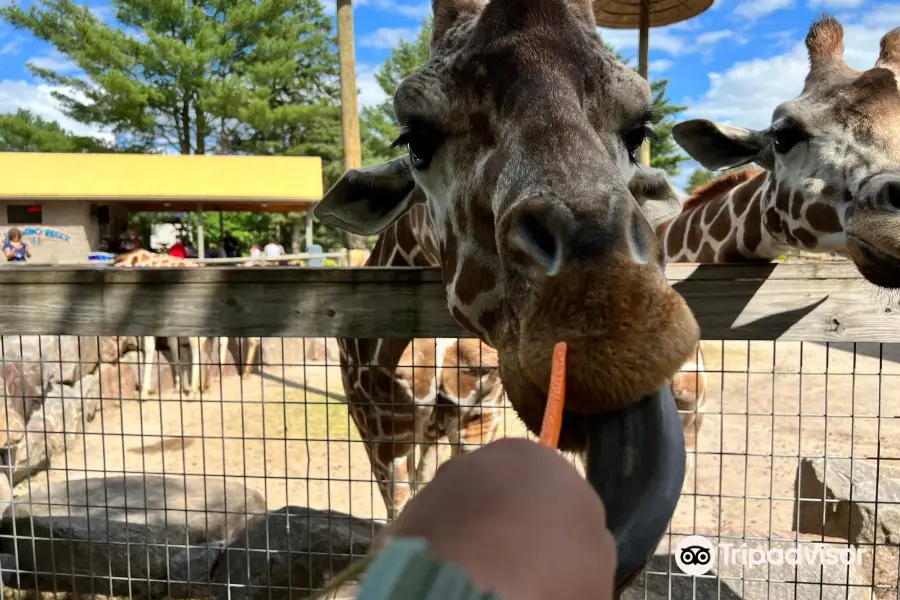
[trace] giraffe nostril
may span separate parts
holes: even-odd
[[[896,210],[900,210],[900,179],[892,179],[883,184],[877,193],[881,204]]]
[[[524,214],[517,222],[515,227],[511,232],[520,248],[545,270],[548,275],[557,273],[560,266],[560,246],[553,233],[532,214]]]
[[[558,273],[562,267],[567,253],[567,246],[577,228],[577,224],[571,212],[562,205],[539,198],[532,198],[513,209],[507,234],[508,243],[520,254],[524,255],[528,264],[529,270],[539,271],[541,276],[552,276]]]

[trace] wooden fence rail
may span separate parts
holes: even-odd
[[[29,267],[0,270],[0,334],[134,335],[335,337],[472,337],[449,314],[439,271],[432,268],[326,268],[278,267],[263,269],[208,267],[197,269],[145,269]],[[712,265],[670,264],[666,276],[691,305],[707,340],[780,340],[826,342],[900,342],[900,293],[881,292],[865,282],[849,264]]]

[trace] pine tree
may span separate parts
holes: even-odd
[[[339,130],[337,77],[338,69],[332,23],[317,0],[111,0],[119,26],[111,26],[97,18],[87,6],[79,6],[68,0],[43,0],[26,8],[16,3],[0,8],[0,15],[16,28],[25,29],[52,45],[82,72],[71,76],[29,64],[30,72],[46,82],[74,90],[54,93],[66,114],[81,123],[112,128],[124,142],[154,147],[167,146],[182,154],[231,153],[299,154],[315,148],[330,157],[339,143],[327,121],[335,121]]]
[[[702,168],[697,168],[690,175],[684,191],[687,193],[691,193],[696,189],[708,183],[720,174],[719,173]]]
[[[0,115],[0,152],[53,152],[82,153],[113,152],[115,147],[101,140],[88,136],[77,136],[65,130],[55,121],[47,121],[24,109],[19,109],[16,113]]]
[[[363,160],[364,164],[378,164],[401,155],[406,151],[402,148],[391,149],[390,145],[398,134],[398,128],[393,109],[393,96],[400,82],[429,60],[432,34],[432,20],[428,18],[423,21],[419,34],[412,40],[401,39],[375,75],[376,81],[388,98],[378,106],[364,108],[362,112],[362,125]]]
[[[121,147],[137,150],[168,148],[182,154],[238,154],[317,155],[323,158],[324,184],[329,187],[343,171],[340,137],[338,65],[333,24],[318,0],[111,0],[117,23],[113,26],[99,20],[89,8],[68,0],[40,0],[29,5],[21,0],[0,8],[0,15],[16,28],[29,30],[35,37],[51,44],[81,72],[70,75],[29,65],[30,72],[45,82],[71,90],[53,93],[66,115],[79,122],[113,130]],[[271,231],[304,226],[298,215],[255,218],[245,215],[237,219],[244,224],[256,223],[255,236],[267,236]]]

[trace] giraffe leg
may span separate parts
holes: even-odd
[[[470,420],[462,430],[458,430],[455,435],[455,442],[451,437],[451,459],[462,454],[469,453],[491,442],[495,439],[500,422],[499,413],[495,410],[485,409],[480,411],[475,415],[470,415]]]
[[[680,413],[684,432],[687,455],[685,480],[695,467],[696,459],[696,442],[706,409],[706,399],[705,392],[706,378],[701,346],[698,344],[693,362],[685,363],[673,379],[671,386],[676,405]]]
[[[413,496],[426,484],[432,480],[437,470],[439,458],[438,451],[440,441],[448,439],[442,436],[441,440],[432,440],[424,442],[419,446],[423,449],[419,454],[419,458],[414,470],[414,477],[411,482]]]
[[[190,342],[190,351],[191,369],[189,394],[191,398],[198,394],[201,382],[201,363],[202,357],[201,352],[208,338],[201,338],[194,336],[189,338]]]
[[[259,350],[260,344],[259,338],[247,338],[247,358],[243,363],[241,376],[244,378],[248,377],[251,373],[252,368]]]
[[[228,351],[229,338],[220,336],[218,339],[218,370],[219,380],[223,381],[223,373]]]
[[[373,473],[385,503],[389,519],[395,519],[411,497],[411,491],[409,483],[409,455],[413,449],[413,443],[400,443],[395,440],[373,441],[372,460]]]
[[[181,338],[175,336],[166,337],[172,354],[173,393],[178,394],[182,393],[182,385],[183,379],[182,375],[183,367],[181,357]]]
[[[139,394],[140,398],[146,398],[150,396],[151,392],[152,374],[152,370],[156,355],[156,340],[155,336],[143,336],[141,339],[141,346],[144,363],[143,376],[140,385]]]

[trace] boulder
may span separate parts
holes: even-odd
[[[824,458],[801,458],[795,483],[794,530],[804,533],[819,534],[846,539],[855,544],[888,544],[897,545],[900,541],[900,468],[890,466],[867,460],[828,457]]]
[[[100,387],[99,394],[102,400],[119,400],[132,399],[136,397],[137,387],[137,380],[135,376],[135,370],[131,365],[123,364],[105,364],[100,365]],[[94,416],[89,416],[90,421]]]
[[[278,510],[248,519],[246,530],[231,542],[211,576],[212,596],[218,600],[274,600],[307,598],[313,589],[320,589],[335,575],[367,554],[375,536],[383,528],[382,524],[336,511],[287,506]]]
[[[150,389],[155,393],[166,395],[171,394],[174,389],[174,370],[169,360],[166,352],[157,351],[155,360],[150,373],[151,385]],[[123,381],[127,379],[134,381],[136,391],[140,386],[143,377],[144,366],[141,361],[141,354],[136,351],[128,351],[120,360],[120,365],[123,371],[128,370],[132,372],[128,375],[123,375]],[[182,385],[186,388],[186,382]]]
[[[72,386],[51,382],[46,392],[42,404],[33,411],[25,426],[26,433],[9,450],[8,465],[12,467],[12,480],[15,485],[37,471],[45,469],[50,463],[53,457],[64,453],[68,447],[80,441],[86,424],[86,414],[95,411],[98,403],[99,374],[90,374]]]
[[[187,529],[177,526],[166,526],[82,517],[31,516],[27,517],[7,517],[0,521],[0,553],[13,555],[17,558],[16,572],[11,574],[8,585],[23,590],[76,594],[155,598],[182,598],[202,596],[212,568],[223,552],[224,543],[216,541],[206,543],[190,541]]]
[[[239,483],[212,477],[190,476],[126,475],[122,476],[100,477],[56,482],[44,487],[32,487],[27,495],[16,498],[13,506],[3,517],[50,516],[56,517],[69,516],[95,521],[117,521],[158,527],[175,526],[185,529],[191,541],[228,540],[244,531],[248,515],[263,515],[267,511],[263,495]]]

